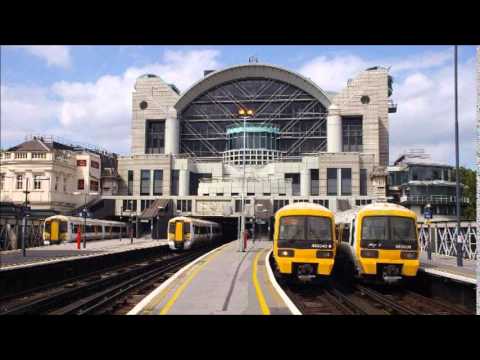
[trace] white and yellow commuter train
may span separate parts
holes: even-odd
[[[220,224],[214,222],[187,217],[175,217],[170,219],[168,225],[168,243],[171,250],[187,250],[195,247],[199,247],[211,244],[221,239],[222,237],[222,228]]]
[[[275,261],[277,274],[283,277],[304,278],[325,277],[330,275],[334,265],[336,252],[335,219],[332,211],[318,204],[301,202],[287,205],[278,210],[275,215],[273,250],[273,256]]]
[[[375,203],[369,205],[337,213],[335,217],[338,246],[337,261],[341,272],[349,279],[355,278],[377,282],[392,282],[407,278],[415,277],[419,266],[419,253],[420,249],[416,218],[416,213],[402,206],[389,203]]]
[[[126,235],[126,224],[122,222],[96,219],[86,219],[86,228],[84,229],[85,220],[81,217],[77,217],[60,215],[57,215],[46,218],[44,224],[43,239],[45,243],[50,243],[71,242],[75,241],[79,227],[82,237],[82,241],[85,235],[86,240],[94,240],[120,238],[121,233]]]

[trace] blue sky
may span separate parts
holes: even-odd
[[[262,63],[278,65],[298,72],[310,78],[325,90],[338,91],[346,86],[346,82],[370,65],[390,66],[395,80],[393,100],[398,103],[398,113],[390,115],[390,156],[391,162],[404,148],[423,147],[437,161],[454,164],[453,89],[453,48],[449,46],[54,46],[27,46],[21,47],[3,46],[1,57],[1,103],[2,107],[1,138],[3,149],[22,141],[27,133],[55,134],[71,140],[93,143],[122,154],[128,154],[130,149],[131,93],[135,77],[144,72],[153,72],[169,82],[173,82],[183,91],[202,77],[204,69],[217,69],[248,62],[248,58],[253,55]],[[471,167],[475,165],[475,46],[461,46],[459,50],[459,73],[461,164]]]

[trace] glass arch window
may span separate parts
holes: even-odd
[[[254,118],[247,121],[279,128],[278,136],[274,138],[270,137],[254,136],[246,141],[251,141],[250,146],[261,148],[263,144],[272,144],[265,146],[277,148],[289,155],[294,155],[322,151],[326,151],[327,139],[326,119],[327,111],[324,105],[316,98],[302,90],[288,83],[267,78],[243,78],[223,83],[210,89],[196,98],[179,114],[180,122],[180,135],[181,153],[187,153],[196,156],[221,156],[224,151],[234,148],[243,147],[243,136],[228,136],[227,129],[233,125],[243,126],[243,119],[238,117],[238,110],[241,108],[254,110]]]

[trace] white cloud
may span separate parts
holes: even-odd
[[[363,59],[354,55],[340,55],[336,56],[320,56],[313,59],[304,64],[298,71],[301,74],[315,82],[319,87],[327,91],[340,91],[346,84],[348,79],[354,77],[361,71],[368,67],[367,62]]]
[[[342,54],[331,56],[319,56],[305,63],[298,71],[305,76],[309,77],[323,89],[337,91],[345,87],[348,79],[356,77],[363,70],[373,65],[391,66],[391,73],[395,74],[393,100],[398,103],[398,113],[390,115],[390,161],[394,160],[399,153],[410,148],[421,147],[430,153],[434,161],[455,164],[454,131],[453,50],[449,49],[436,51],[430,51],[398,59],[392,58],[378,59],[373,62],[353,54]],[[468,61],[459,63],[459,113],[460,161],[461,165],[473,166],[475,155],[475,59],[471,57]]]
[[[430,77],[418,72],[409,75],[395,87],[393,97],[398,104],[398,113],[390,115],[390,157],[392,161],[403,150],[414,147],[423,147],[431,154],[434,160],[451,164],[455,163],[454,126],[454,81],[453,66],[445,65],[432,72]],[[475,72],[475,63],[473,57],[467,61],[459,64],[458,92],[459,100],[459,128],[460,150],[460,164],[473,166],[475,154]]]
[[[57,66],[65,68],[69,68],[71,66],[72,62],[70,51],[70,48],[67,46],[63,46],[53,45],[49,46],[43,45],[36,45],[32,46],[18,46],[18,48],[22,48],[31,54],[40,58],[46,61],[48,66]]]
[[[55,135],[74,140],[95,144],[116,152],[128,154],[130,150],[131,108],[131,98],[134,84],[138,76],[147,73],[155,73],[168,83],[174,83],[180,90],[184,90],[196,81],[203,77],[203,70],[212,68],[217,70],[220,66],[217,60],[220,52],[211,50],[194,50],[192,51],[167,51],[161,62],[151,64],[141,67],[129,67],[121,76],[103,75],[94,82],[57,82],[47,88],[32,89],[28,88],[6,88],[2,93],[2,118],[7,120],[2,125],[5,134],[1,137],[9,142],[23,140],[24,134],[35,132]]]

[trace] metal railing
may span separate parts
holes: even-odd
[[[432,240],[432,253],[440,255],[456,257],[457,255],[456,241],[457,237],[457,225],[455,221],[450,222],[432,223],[429,226],[425,224],[419,224],[418,228],[419,232],[419,238],[422,251],[428,251],[429,241]],[[461,222],[460,230],[463,240],[463,254],[465,259],[476,260],[478,256],[478,241],[479,237],[478,232],[478,227],[476,222]]]
[[[411,195],[405,196],[405,195],[400,197],[400,203],[425,204],[429,203],[432,204],[456,204],[456,196],[444,195]],[[460,197],[460,202],[468,204],[470,199],[466,197]]]

